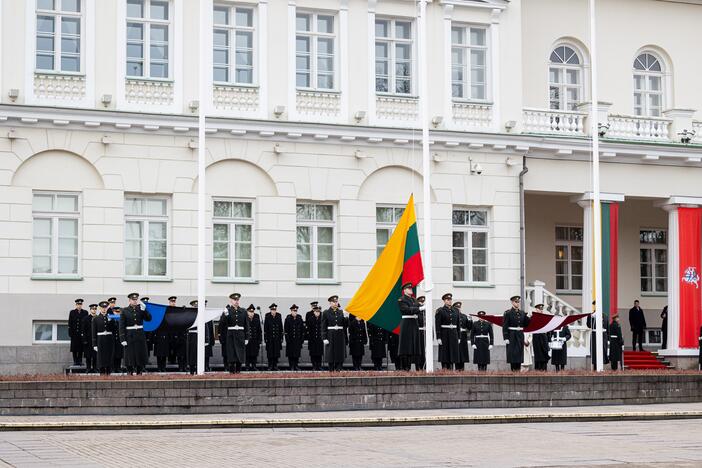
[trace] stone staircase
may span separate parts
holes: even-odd
[[[675,369],[672,365],[662,357],[658,355],[658,352],[640,351],[624,351],[624,369],[635,369],[639,370],[644,369],[657,370]]]

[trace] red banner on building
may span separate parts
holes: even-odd
[[[679,243],[679,259],[680,297],[679,344],[680,348],[695,348],[699,347],[698,334],[702,320],[702,290],[700,286],[700,276],[702,257],[702,238],[701,234],[702,222],[702,208],[688,208],[680,207],[678,211]]]

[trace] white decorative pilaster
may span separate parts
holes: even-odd
[[[367,120],[369,125],[374,125],[376,121],[376,108],[375,75],[375,15],[377,4],[377,0],[368,0],[368,29],[367,33],[368,41],[367,47],[368,53],[368,85]]]
[[[340,102],[340,116],[343,123],[347,122],[349,118],[349,67],[348,63],[349,59],[349,29],[348,10],[349,0],[341,0],[339,15],[339,20],[340,24],[339,31],[339,53],[336,54],[339,65],[339,80]]]
[[[298,120],[296,105],[296,0],[288,0],[288,54],[288,87],[287,106],[288,120]]]
[[[444,81],[444,108],[443,115],[448,127],[453,127],[453,106],[452,83],[452,59],[451,52],[452,46],[452,17],[454,9],[454,4],[443,4],[443,10],[444,50],[445,78]]]
[[[268,118],[268,94],[269,86],[268,79],[268,40],[268,0],[259,0],[258,9],[259,26],[258,31],[258,56],[257,60],[258,70],[258,113],[260,118],[264,119]]]
[[[500,88],[501,90],[500,75],[500,14],[503,10],[495,8],[491,12],[490,41],[490,46],[491,57],[490,62],[491,76],[492,78],[489,85],[493,103],[492,112],[492,126],[495,132],[499,132],[503,131],[501,116],[501,99]]]

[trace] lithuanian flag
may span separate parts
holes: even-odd
[[[415,287],[424,279],[423,269],[418,236],[413,196],[411,195],[404,212],[386,246],[356,293],[346,307],[346,311],[386,330],[397,333],[401,319],[398,302],[402,294],[401,288],[403,284],[410,283]]]

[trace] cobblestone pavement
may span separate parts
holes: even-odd
[[[65,466],[150,467],[210,466],[227,463],[231,466],[303,466],[307,467],[348,466],[428,467],[441,466],[616,466],[702,466],[702,420],[673,420],[665,421],[513,424],[452,426],[304,429],[260,429],[144,430],[63,432],[0,432],[0,466]]]

